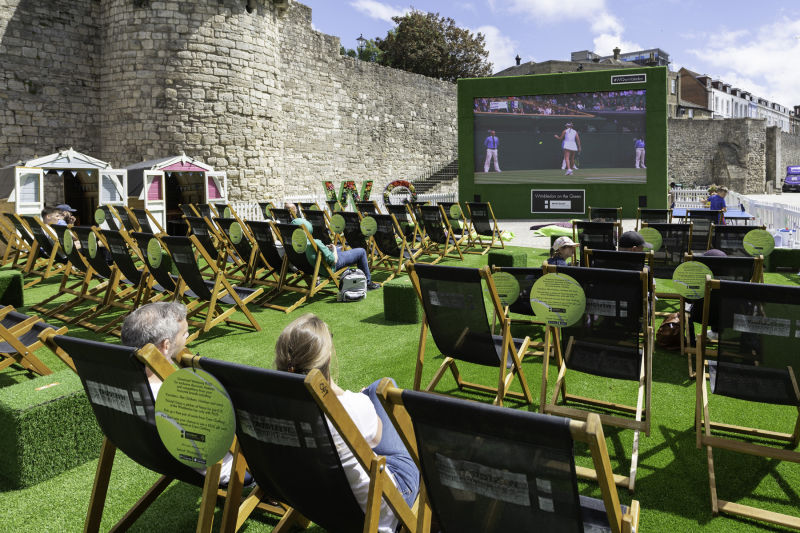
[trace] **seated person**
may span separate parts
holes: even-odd
[[[283,205],[284,209],[288,210],[292,217],[297,217],[299,216],[297,208],[295,204],[291,202],[286,201]]]
[[[144,305],[134,310],[125,318],[121,328],[121,341],[123,345],[134,347],[139,349],[148,344],[153,344],[169,362],[175,364],[175,357],[184,350],[188,332],[188,324],[186,316],[186,308],[183,304],[176,302],[157,302]],[[220,486],[226,487],[229,482],[233,460],[233,456],[229,451],[223,459],[220,475]],[[162,384],[161,379],[151,371],[149,367],[145,367],[146,373],[154,401]],[[244,482],[245,486],[253,483],[252,476],[247,472]],[[195,469],[205,476],[205,469]]]
[[[67,225],[64,219],[64,212],[57,207],[47,206],[42,209],[41,214],[41,218],[43,222],[48,225]]]
[[[628,231],[623,233],[618,242],[618,251],[627,251],[640,252],[653,248],[651,244],[646,242],[644,238],[637,231]]]
[[[319,369],[363,436],[376,454],[385,456],[388,472],[409,506],[413,505],[419,489],[419,472],[404,444],[378,399],[376,390],[380,380],[374,382],[359,393],[343,390],[332,379],[330,369],[335,352],[331,334],[326,323],[313,314],[309,313],[297,318],[284,329],[277,340],[275,350],[275,366],[277,370],[300,374],[306,374],[313,369]],[[342,465],[355,497],[362,509],[365,509],[369,490],[369,474],[362,468],[347,445],[329,421],[327,422]],[[378,532],[383,533],[392,533],[397,529],[398,521],[387,503],[382,500]]]
[[[367,290],[371,291],[380,288],[380,284],[371,281],[371,275],[366,251],[362,248],[354,248],[349,250],[345,250],[332,244],[326,246],[318,239],[314,239],[317,246],[323,255],[323,260],[335,271],[352,264],[357,264],[359,269],[363,271],[367,280]],[[292,219],[292,225],[303,225],[311,235],[313,226],[307,220],[300,218]],[[309,262],[313,265],[316,261],[316,255],[313,247],[309,245],[306,249],[306,255]]]
[[[551,257],[547,259],[547,264],[558,266],[568,266],[567,259],[572,259],[572,263],[574,263],[575,248],[580,246],[567,236],[563,236],[556,239],[553,243]]]
[[[78,211],[67,204],[60,204],[56,206],[56,209],[60,209],[63,213],[63,219],[60,225],[72,225],[76,224],[77,220],[73,213]]]

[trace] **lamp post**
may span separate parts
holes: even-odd
[[[365,48],[367,40],[363,37],[363,33],[356,39],[357,41],[357,49],[359,53],[359,59]]]

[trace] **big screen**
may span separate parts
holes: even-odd
[[[491,184],[545,183],[549,184],[628,183],[642,184],[647,182],[646,155],[646,89],[557,94],[474,98],[474,184]]]

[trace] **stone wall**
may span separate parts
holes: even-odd
[[[98,63],[101,58],[98,36],[97,12],[98,2],[90,0],[7,0],[0,3],[0,103],[0,166],[38,155],[45,155],[72,146],[77,150],[96,155],[99,150],[97,139],[99,96],[97,88]]]
[[[786,167],[792,165],[800,165],[800,136],[786,133],[781,131],[779,137],[781,149],[776,165],[777,177],[779,181],[785,176]]]

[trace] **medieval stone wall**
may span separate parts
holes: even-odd
[[[779,157],[776,166],[777,178],[780,182],[785,175],[786,167],[792,165],[800,165],[800,136],[786,133],[781,131],[778,138],[781,146]]]

